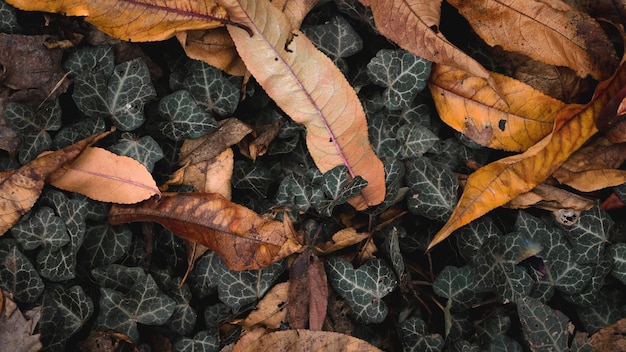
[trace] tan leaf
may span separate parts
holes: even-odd
[[[376,27],[380,33],[407,51],[433,62],[448,65],[468,72],[475,76],[490,80],[490,74],[482,65],[448,41],[438,28],[441,10],[441,0],[359,0],[365,5],[371,7],[374,16]]]
[[[255,161],[258,156],[262,156],[267,152],[269,145],[277,136],[284,123],[280,120],[279,120],[272,124],[259,126],[254,127],[254,133],[246,136],[239,144],[240,152],[245,156]]]
[[[97,141],[103,138],[111,132],[104,132],[89,137],[60,150],[42,155],[20,168],[21,169],[0,172],[0,194],[6,196],[0,198],[0,235],[2,235],[12,227],[20,218],[24,214],[29,211],[38,199],[47,178],[65,164],[75,159],[88,145]]]
[[[67,191],[76,192],[98,201],[128,204],[139,202],[160,193],[156,184],[149,171],[138,161],[129,157],[117,155],[102,148],[88,147],[83,152],[76,160],[59,170],[49,177],[49,181],[53,186]]]
[[[246,318],[242,324],[242,328],[246,330],[255,325],[261,325],[271,329],[277,330],[280,329],[282,323],[286,321],[289,286],[289,282],[284,282],[273,286],[256,305],[256,307]]]
[[[176,36],[186,53],[190,58],[202,61],[220,69],[231,75],[238,76],[242,76],[248,71],[239,57],[234,44],[226,28],[221,27],[207,30],[191,30],[177,33]]]
[[[321,330],[326,316],[329,295],[327,278],[323,264],[318,257],[313,254],[309,247],[304,252],[300,254],[292,264],[290,268],[290,281],[288,300],[289,304],[288,309],[290,327],[294,329],[300,329]]]
[[[4,351],[21,352],[34,352],[42,350],[42,344],[40,341],[40,334],[33,334],[39,317],[38,314],[34,319],[24,315],[17,306],[8,292],[0,289],[0,345]]]
[[[207,193],[218,193],[222,195],[227,199],[231,200],[231,181],[234,164],[234,151],[230,148],[228,148],[219,155],[209,160],[200,162],[186,166],[183,170],[183,176],[182,183],[193,186],[195,191]]]
[[[589,74],[599,80],[608,79],[619,62],[611,43],[598,23],[589,16],[570,7],[561,2],[548,3],[535,0],[478,0],[472,1],[450,0],[449,3],[457,8],[486,43],[492,46],[500,45],[506,50],[519,52],[537,60],[553,65],[569,67],[583,78]]]
[[[591,209],[594,205],[594,201],[580,196],[565,190],[546,184],[539,184],[531,191],[519,195],[505,205],[505,207],[516,209],[522,209],[534,207],[554,212],[560,209],[570,209],[581,212]]]
[[[337,232],[332,236],[332,240],[318,245],[314,249],[316,254],[322,255],[331,253],[353,245],[362,242],[370,237],[370,233],[357,233],[356,229],[349,227],[341,230]]]
[[[294,30],[285,15],[266,0],[219,0],[219,4],[226,8],[231,20],[252,30],[252,35],[238,27],[229,26],[228,29],[242,59],[253,76],[277,105],[295,121],[303,124],[307,127],[306,139],[308,149],[319,170],[325,172],[339,165],[345,165],[352,177],[360,176],[369,183],[360,195],[349,201],[358,211],[377,204],[385,198],[385,186],[383,165],[374,153],[369,142],[367,126],[364,112],[356,93],[336,66],[322,53],[298,30]]]
[[[202,29],[215,28],[223,25],[228,22],[225,11],[210,0],[198,1],[176,0],[169,0],[165,2],[154,0],[59,0],[55,1],[43,0],[38,1],[26,0],[9,0],[8,3],[21,10],[60,13],[66,16],[86,16],[86,21],[93,24],[108,35],[124,40],[137,41],[158,41],[170,38],[177,32],[193,29]]]
[[[444,122],[477,143],[488,147],[510,151],[524,151],[547,135],[552,131],[557,114],[565,104],[536,90],[529,86],[507,76],[493,73],[494,88],[487,80],[474,76],[467,72],[444,65],[433,65],[429,85],[438,113]]]
[[[206,246],[220,255],[230,269],[239,271],[263,268],[299,250],[301,245],[295,242],[292,230],[282,222],[265,219],[246,207],[230,202],[220,195],[215,193],[164,193],[160,199],[151,199],[135,205],[123,205],[115,204],[110,211],[109,220],[112,224],[141,221],[153,221],[159,223],[180,237]]]
[[[292,25],[292,28],[298,29],[306,16],[309,12],[320,0],[271,0],[272,5],[273,5],[284,13],[289,20]]]
[[[185,140],[179,152],[179,165],[192,164],[196,164],[206,160],[210,160],[217,156],[229,147],[239,142],[248,134],[253,132],[253,129],[236,118],[230,118],[220,122],[220,127],[215,131],[200,138],[192,140]]]
[[[297,329],[298,330],[289,330],[272,332],[264,335],[242,348],[238,348],[237,343],[233,351],[241,352],[266,351],[281,352],[293,352],[310,351],[329,352],[333,351],[352,352],[374,352],[383,351],[364,341],[354,337],[334,332]]]

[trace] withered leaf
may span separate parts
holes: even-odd
[[[48,153],[39,157],[18,169],[2,172],[0,174],[0,194],[4,195],[0,200],[0,235],[5,233],[8,230],[19,220],[21,216],[28,212],[35,203],[39,197],[47,178],[65,164],[74,160],[89,145],[103,138],[111,132],[103,132],[89,137],[58,151]]]
[[[214,158],[226,149],[242,140],[247,135],[253,132],[252,128],[246,124],[235,118],[230,118],[220,122],[220,127],[215,131],[200,138],[192,140],[186,140],[181,148],[179,152],[179,165],[184,165],[188,163],[195,164]]]
[[[287,311],[288,294],[290,285],[289,282],[283,282],[272,287],[256,305],[256,307],[242,323],[242,327],[247,330],[253,326],[260,325],[276,330],[280,329],[282,323],[286,320]]]
[[[376,352],[383,351],[364,341],[354,337],[334,332],[322,331],[315,331],[300,329],[295,330],[289,330],[273,332],[264,335],[252,341],[248,338],[246,346],[240,347],[239,343],[234,346],[233,351],[241,352],[268,351],[282,352],[311,351],[329,352],[333,351],[354,352]]]
[[[288,310],[290,327],[297,329],[322,330],[322,326],[326,316],[329,294],[326,273],[323,264],[318,257],[313,254],[310,247],[298,256],[291,266],[290,271],[289,301]]]
[[[219,254],[230,269],[239,271],[244,270],[261,269],[299,250],[301,245],[295,241],[290,227],[279,221],[264,219],[250,209],[227,200],[221,195],[214,193],[163,193],[160,199],[151,199],[135,205],[114,205],[109,214],[109,221],[113,224],[142,221],[154,221],[164,226],[180,237],[204,245]]]
[[[58,170],[49,177],[49,183],[58,188],[68,191],[80,193],[92,199],[104,202],[110,202],[126,204],[136,203],[160,193],[155,181],[146,167],[133,158],[117,155],[101,148],[87,147],[77,159]]]
[[[221,27],[217,28],[204,30],[190,30],[177,33],[176,36],[186,53],[191,58],[205,62],[222,70],[231,75],[238,76],[242,76],[248,71],[238,55],[234,44],[226,28]]]

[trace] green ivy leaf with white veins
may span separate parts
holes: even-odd
[[[116,144],[110,147],[109,150],[119,155],[130,157],[138,161],[145,166],[148,171],[152,172],[154,168],[154,164],[165,156],[164,155],[163,151],[156,141],[152,137],[147,135],[137,139],[130,133],[124,133]]]
[[[326,270],[331,284],[334,288],[348,303],[354,315],[361,321],[368,323],[380,323],[386,318],[388,311],[386,304],[381,300],[388,294],[393,291],[397,283],[395,276],[391,268],[382,259],[372,259],[368,261],[360,267],[356,269],[348,262],[338,257],[332,257],[327,259],[326,264]]]
[[[323,174],[322,185],[322,189],[329,200],[321,203],[317,209],[321,215],[330,217],[335,207],[346,202],[351,198],[357,195],[361,190],[367,186],[367,181],[358,176],[349,181],[348,170],[345,165],[339,165]]]
[[[145,271],[139,267],[128,267],[118,264],[112,264],[91,270],[91,274],[95,281],[99,283],[102,287],[121,292],[128,292],[135,284],[137,282],[145,277]]]
[[[456,311],[462,311],[469,308],[481,298],[480,293],[475,288],[476,270],[473,266],[467,265],[462,267],[446,266],[438,275],[433,284],[433,289],[434,293],[441,297],[451,300],[451,308]]]
[[[195,334],[193,338],[184,337],[177,341],[172,347],[174,352],[215,352],[219,351],[220,345],[219,341],[217,339],[216,334],[212,334],[205,330],[203,330]]]
[[[428,158],[422,157],[412,159],[407,163],[408,173],[406,177],[408,185],[411,191],[408,197],[408,208],[411,213],[424,216],[428,218],[443,221],[447,220],[452,213],[456,205],[458,181],[450,169],[443,165],[438,163],[432,162]]]
[[[76,77],[73,98],[80,110],[88,116],[111,118],[113,122],[120,130],[125,131],[133,130],[142,125],[145,119],[143,113],[144,105],[156,96],[156,92],[152,84],[150,74],[147,66],[140,58],[116,65],[110,77],[101,71],[80,74]]]
[[[399,324],[399,334],[402,341],[403,351],[408,352],[424,352],[422,351],[434,352],[443,351],[444,341],[442,336],[438,334],[428,334],[426,331],[426,323],[421,319],[417,317],[412,317]]]
[[[178,286],[181,282],[181,278],[176,278],[171,285],[171,291],[169,291],[169,295],[176,303],[174,310],[166,324],[171,329],[178,334],[184,336],[188,335],[193,332],[196,322],[197,315],[195,309],[189,304],[192,297],[191,291],[189,285],[183,284],[179,289]]]
[[[344,73],[348,72],[347,64],[342,58],[351,56],[359,52],[363,46],[362,40],[356,31],[350,25],[347,20],[340,16],[336,16],[326,23],[319,25],[303,27],[302,31],[318,49],[331,58],[340,69]]]
[[[22,30],[18,23],[17,20],[15,9],[4,1],[0,1],[0,32],[12,34],[13,33],[18,33]]]
[[[66,351],[65,347],[66,341],[86,323],[93,313],[94,309],[93,303],[80,286],[76,285],[69,288],[61,286],[52,286],[47,288],[43,296],[42,313],[40,324],[41,339],[47,351]]]
[[[223,261],[219,255],[212,251],[207,251],[204,255],[197,260],[191,273],[189,279],[192,285],[193,291],[201,297],[205,297],[211,294],[217,290],[218,283],[218,279],[221,274],[221,270],[225,267]]]
[[[399,130],[396,137],[400,144],[400,154],[402,159],[417,157],[421,156],[429,150],[439,140],[436,135],[425,127],[415,124],[403,125]]]
[[[387,88],[383,95],[385,102],[385,106],[390,110],[400,110],[409,106],[417,94],[422,91],[425,87],[431,71],[431,62],[401,49],[394,50],[384,49],[379,51],[367,66],[367,72],[374,84]]]
[[[261,298],[283,271],[285,266],[280,262],[274,263],[267,267],[259,270],[237,271],[229,270],[222,261],[222,266],[221,274],[218,279],[218,291],[219,299],[234,311],[237,311],[246,305],[254,302]]]
[[[0,287],[14,294],[15,299],[21,302],[28,303],[34,303],[43,292],[45,287],[43,281],[34,266],[29,260],[18,248],[15,242],[10,240],[2,240],[0,243]]]
[[[91,72],[101,71],[104,75],[109,75],[113,72],[115,65],[115,59],[112,47],[107,45],[102,45],[95,47],[91,47],[83,46],[68,55],[67,59],[63,62],[63,68],[67,71],[71,71],[76,74],[88,74]]]
[[[62,218],[58,217],[50,207],[42,207],[33,214],[33,215],[13,226],[10,231],[20,244],[24,250],[33,250],[40,246],[52,250],[58,249],[70,242],[70,237],[67,232],[66,226]]]
[[[614,223],[607,213],[597,204],[589,210],[582,213],[580,218],[571,226],[561,226],[567,236],[573,245],[576,261],[581,264],[594,263],[603,255],[605,247],[609,242],[609,237]]]
[[[121,259],[128,252],[132,239],[132,231],[126,226],[113,226],[106,223],[99,223],[91,226],[87,229],[84,241],[80,251],[81,264],[88,269],[99,267],[113,263]]]
[[[188,91],[184,90],[179,90],[161,99],[159,106],[159,114],[168,120],[161,124],[160,128],[163,134],[169,138],[178,141],[186,139],[196,139],[214,130],[218,127],[217,121],[209,114],[197,105]]]
[[[144,272],[138,280],[133,285],[127,293],[124,293],[106,288],[101,288],[100,307],[100,313],[96,321],[96,328],[101,329],[112,329],[125,334],[135,341],[140,337],[137,328],[137,323],[148,325],[161,325],[167,322],[175,308],[175,301],[162,292],[158,287],[152,276]]]
[[[609,252],[613,259],[614,263],[611,273],[611,275],[619,280],[626,285],[626,243],[617,243],[609,246]]]
[[[212,112],[220,116],[226,116],[232,114],[235,110],[240,100],[240,88],[229,81],[223,72],[216,68],[200,61],[192,60],[188,66],[188,71],[182,83],[182,88],[186,89],[191,95],[198,105],[204,107],[207,112]]]
[[[52,149],[61,149],[89,136],[106,130],[106,123],[102,117],[93,117],[84,119],[74,124],[62,128],[55,136],[52,143]]]
[[[561,312],[553,309],[536,299],[529,297],[521,297],[517,302],[517,309],[522,327],[525,335],[525,339],[533,351],[564,351],[568,350],[568,337],[567,328],[568,318]]]

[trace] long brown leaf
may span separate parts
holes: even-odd
[[[322,53],[298,30],[294,30],[285,15],[266,0],[219,0],[219,4],[226,8],[231,20],[252,31],[252,37],[242,28],[228,26],[229,32],[244,63],[255,78],[277,105],[295,121],[304,124],[307,129],[307,147],[318,168],[324,173],[337,165],[345,165],[352,177],[361,176],[369,183],[359,196],[349,201],[358,211],[377,204],[384,200],[385,192],[384,171],[382,163],[374,153],[369,142],[367,126],[364,112],[356,93],[336,66]]]
[[[125,40],[138,41],[156,41],[168,39],[178,32],[193,29],[206,29],[219,27],[228,22],[225,11],[210,0],[201,1],[173,0],[164,1],[154,0],[58,0],[54,1],[46,0],[10,0],[6,2],[17,8],[28,11],[37,11],[59,13],[69,16],[86,16],[86,20],[96,26],[102,31],[114,37]]]
[[[164,226],[180,237],[204,245],[219,254],[229,268],[240,271],[263,268],[297,251],[302,246],[293,239],[292,229],[284,223],[277,221],[264,219],[250,209],[227,200],[217,193],[164,193],[160,199],[151,199],[135,205],[114,205],[109,214],[109,222],[113,224],[142,221],[154,221]]]
[[[456,229],[480,217],[495,208],[505,204],[519,195],[528,191],[546,179],[593,135],[598,131],[596,120],[605,106],[611,99],[626,83],[626,64],[623,62],[611,79],[602,82],[598,85],[593,100],[583,107],[577,105],[564,108],[557,118],[554,131],[524,153],[501,159],[491,163],[479,169],[469,177],[463,193],[453,213],[441,230],[435,235],[428,248],[432,247],[446,238]]]

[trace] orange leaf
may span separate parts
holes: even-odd
[[[252,36],[240,28],[227,27],[242,59],[251,73],[277,105],[295,121],[304,124],[307,129],[307,147],[318,168],[324,173],[338,165],[346,165],[352,177],[360,176],[369,182],[359,197],[352,198],[349,203],[359,210],[378,204],[385,198],[385,186],[383,165],[374,153],[369,143],[367,126],[364,112],[356,93],[336,66],[322,53],[298,30],[293,30],[286,16],[266,0],[219,0],[219,4],[226,8],[231,20],[252,30]]]
[[[63,149],[42,155],[27,164],[16,170],[5,171],[0,173],[0,194],[4,195],[0,199],[0,235],[2,235],[14,225],[19,220],[21,216],[28,212],[38,199],[47,178],[65,164],[75,159],[88,145],[97,141],[107,136],[111,132],[105,132],[93,135]]]
[[[297,251],[302,246],[294,241],[292,230],[287,224],[277,221],[264,219],[250,209],[227,200],[221,195],[214,193],[164,193],[160,199],[151,199],[135,205],[113,205],[108,220],[113,224],[142,221],[154,221],[164,226],[180,237],[204,245],[219,254],[230,269],[239,271],[263,268]]]
[[[488,147],[510,151],[524,151],[547,135],[552,131],[557,113],[566,105],[562,102],[546,95],[519,81],[497,73],[492,73],[495,88],[486,80],[450,66],[440,65],[433,65],[429,82],[429,86],[438,112],[444,122],[477,143]]]
[[[433,62],[448,65],[469,72],[474,76],[490,80],[490,74],[482,65],[448,41],[438,29],[441,12],[441,0],[359,0],[365,5],[370,7],[373,13],[376,26],[380,33],[407,51]]]
[[[21,10],[60,13],[67,16],[86,16],[86,21],[91,23],[107,34],[119,39],[134,41],[158,41],[167,39],[175,35],[175,33],[193,29],[206,29],[219,27],[228,22],[225,11],[210,0],[199,1],[177,0],[160,1],[152,0],[58,0],[54,1],[46,0],[9,0],[8,3]]]
[[[523,153],[495,161],[479,169],[469,177],[463,193],[453,213],[441,230],[437,233],[429,245],[429,249],[446,238],[456,229],[480,217],[495,208],[505,204],[517,196],[528,191],[546,179],[593,135],[598,131],[596,120],[603,108],[611,99],[626,83],[626,64],[622,64],[611,79],[601,82],[598,86],[592,101],[583,107],[576,106],[566,106],[557,117],[555,130],[549,135]]]
[[[361,352],[378,352],[382,350],[364,341],[354,337],[340,333],[324,331],[315,331],[300,329],[290,330],[272,332],[252,340],[246,339],[245,346],[237,342],[232,351],[237,352],[270,351],[276,352],[297,351],[318,351],[322,352],[326,351]]]
[[[552,65],[569,67],[581,77],[585,77],[589,74],[599,80],[608,78],[617,65],[618,59],[611,43],[598,23],[588,15],[578,11],[561,2],[550,3],[534,0],[476,0],[472,1],[450,0],[449,3],[457,8],[486,43],[492,46],[501,45],[503,49],[522,53],[532,58]]]
[[[101,148],[89,147],[74,161],[50,176],[49,181],[53,186],[67,191],[76,192],[98,201],[128,204],[139,202],[160,193],[156,184],[149,171],[137,160],[124,156],[120,156]]]
[[[248,71],[239,57],[231,38],[226,28],[215,28],[206,30],[191,30],[177,33],[176,36],[188,57],[205,62],[224,71],[231,75],[238,76],[242,76]]]

